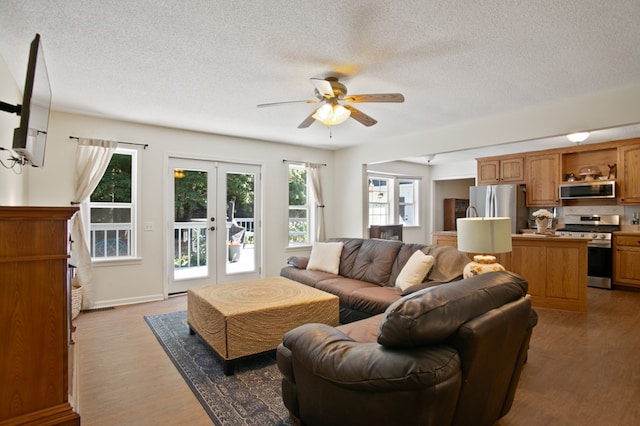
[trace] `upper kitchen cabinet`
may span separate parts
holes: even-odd
[[[547,153],[545,154],[529,154],[525,158],[526,194],[527,206],[551,206],[560,205],[558,190],[561,179],[561,159],[559,153]]]
[[[638,144],[622,145],[618,151],[618,167],[619,199],[621,204],[640,204],[640,139]]]
[[[486,158],[478,159],[478,185],[489,185],[507,183],[513,183],[524,182],[524,156],[506,156],[498,158]]]

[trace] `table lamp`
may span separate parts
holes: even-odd
[[[463,277],[467,278],[487,272],[506,270],[503,266],[496,262],[496,257],[492,254],[512,252],[511,219],[507,217],[468,217],[457,219],[457,240],[458,250],[469,253],[476,253],[472,262],[466,265],[463,272]]]

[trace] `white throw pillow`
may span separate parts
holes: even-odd
[[[312,249],[306,269],[322,271],[338,275],[339,272],[340,258],[343,247],[343,242],[317,242],[313,244]]]
[[[396,287],[399,287],[403,291],[414,285],[421,283],[434,264],[435,260],[433,256],[424,254],[421,250],[417,250],[408,260],[400,272],[396,280]]]

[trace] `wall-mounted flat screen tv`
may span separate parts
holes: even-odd
[[[18,112],[21,116],[20,127],[14,129],[13,150],[30,164],[35,167],[42,167],[44,163],[51,99],[51,91],[47,69],[39,33],[35,37],[31,44],[22,104]]]

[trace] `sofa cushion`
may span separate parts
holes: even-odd
[[[373,239],[363,240],[354,263],[352,272],[349,278],[361,280],[383,286],[389,285],[389,279],[394,260],[403,243],[399,241],[394,241]]]
[[[340,264],[339,275],[349,278],[352,278],[353,267],[359,251],[362,244],[365,240],[361,238],[335,238],[328,240],[332,242],[343,242],[343,249],[340,258]]]
[[[381,320],[383,319],[383,314],[379,314],[374,316],[347,324],[343,324],[337,327],[335,327],[353,340],[360,343],[376,343]]]
[[[281,276],[298,282],[312,287],[315,287],[317,283],[323,280],[334,278],[338,277],[338,275],[332,274],[326,272],[302,269],[292,266],[282,268],[280,274]]]
[[[353,291],[348,298],[348,306],[352,309],[371,315],[383,313],[391,304],[401,298],[401,290],[396,287],[392,287],[372,285],[368,288],[361,288]]]
[[[431,344],[442,341],[452,334],[464,323],[488,311],[525,296],[527,291],[527,282],[517,275],[510,272],[503,271],[483,274],[478,276],[422,290],[403,297],[388,307],[380,327],[377,343],[389,347],[413,347]]]
[[[339,274],[340,258],[344,243],[340,242],[317,242],[313,244],[308,263],[306,268],[310,270],[324,271],[333,274]]]
[[[421,250],[417,250],[411,256],[404,266],[396,279],[395,285],[403,291],[405,291],[410,287],[422,282],[432,267],[434,263],[435,258],[432,256],[424,254]]]
[[[375,285],[359,280],[355,280],[339,276],[332,276],[317,282],[316,281],[315,288],[335,295],[339,297],[341,306],[349,306],[349,300],[353,292],[362,289],[366,289],[376,287]]]

